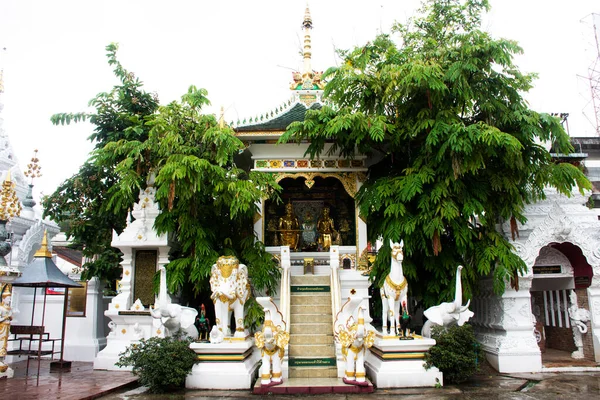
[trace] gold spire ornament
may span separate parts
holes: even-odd
[[[308,3],[305,12],[304,20],[302,25],[304,29],[305,33],[304,40],[304,52],[303,50],[304,66],[303,75],[309,76],[309,73],[311,76],[313,72],[311,66],[311,43],[310,30],[313,26],[309,8]],[[312,76],[309,77],[312,78]]]
[[[22,209],[22,207],[15,190],[15,183],[11,181],[10,170],[9,170],[4,181],[0,190],[0,220],[6,221],[15,216],[19,216]]]
[[[220,109],[219,127],[221,129],[223,129],[225,127],[224,112],[224,108],[222,105]]]
[[[47,234],[47,230],[44,230],[44,233],[40,249],[35,252],[34,257],[39,257],[52,258],[52,253],[49,251],[48,246]]]
[[[312,59],[312,51],[310,30],[313,28],[313,23],[308,4],[307,4],[303,21],[302,26],[304,30],[303,59],[303,68],[302,72],[293,72],[293,82],[290,86],[290,90],[324,90],[324,83],[322,79],[323,72],[313,71],[311,63]]]
[[[42,175],[41,171],[41,167],[39,164],[39,159],[37,156],[38,150],[36,149],[35,148],[33,156],[29,164],[27,164],[27,171],[23,173],[27,177],[31,178],[31,184],[33,184],[33,182],[34,178],[41,177]]]

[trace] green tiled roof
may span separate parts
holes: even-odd
[[[307,110],[306,106],[301,103],[297,103],[284,113],[272,119],[256,124],[240,126],[236,127],[234,131],[238,132],[269,131],[278,131],[285,130],[290,123],[297,121],[303,121]],[[311,105],[310,109],[321,109],[321,103],[315,103]]]

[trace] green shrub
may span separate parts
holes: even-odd
[[[466,324],[461,327],[455,326],[446,329],[436,325],[432,329],[432,338],[436,340],[436,345],[430,348],[429,352],[425,356],[425,366],[427,369],[433,366],[437,367],[443,374],[445,383],[460,383],[465,381],[471,377],[478,369],[478,361],[480,361],[482,356],[482,352],[479,345],[476,340],[471,326]]]
[[[132,372],[139,377],[139,382],[143,385],[149,387],[149,391],[155,393],[161,393],[182,387],[196,360],[196,355],[189,347],[191,340],[180,335],[163,338],[154,337],[149,339],[143,339],[138,343],[127,348],[125,352],[121,353],[118,361],[115,365],[119,367],[133,366]]]

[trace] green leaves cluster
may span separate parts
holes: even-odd
[[[479,29],[481,14],[489,8],[486,0],[431,0],[424,3],[421,16],[404,24],[396,24],[392,35],[380,35],[362,47],[340,52],[343,61],[340,66],[327,70],[325,94],[335,106],[307,112],[305,122],[291,124],[281,141],[311,141],[307,152],[312,158],[322,155],[326,143],[333,143],[329,153],[351,157],[359,153],[368,155],[376,162],[370,167],[368,180],[357,194],[361,215],[368,219],[370,241],[380,238],[405,241],[405,273],[409,278],[414,295],[423,295],[427,305],[452,297],[454,272],[458,263],[463,265],[464,286],[468,297],[478,277],[494,274],[496,291],[503,292],[505,283],[526,268],[496,224],[508,220],[525,222],[524,205],[544,198],[544,188],[551,186],[568,196],[576,186],[581,190],[591,187],[582,172],[573,165],[555,162],[543,144],[551,144],[556,152],[567,153],[572,151],[568,137],[557,118],[530,110],[521,95],[531,88],[535,75],[520,73],[512,58],[522,51],[514,41],[494,38]],[[389,258],[378,257],[372,276],[379,284],[389,270]]]
[[[448,328],[437,326],[432,326],[432,338],[436,339],[436,343],[425,355],[425,367],[429,368],[433,366],[437,367],[443,373],[444,383],[461,383],[469,379],[478,369],[479,363],[483,362],[485,358],[480,346],[477,342],[472,327],[468,323],[460,327],[455,325]]]
[[[164,338],[154,337],[147,339],[143,339],[129,347],[122,353],[115,365],[119,367],[132,367],[132,373],[139,377],[139,383],[144,386],[148,386],[151,393],[162,393],[183,387],[186,379],[196,361],[196,354],[189,347],[191,340],[178,335]]]
[[[255,289],[273,292],[280,274],[270,254],[266,252],[262,243],[254,241],[253,220],[261,200],[268,196],[275,196],[279,187],[271,176],[257,172],[247,172],[237,167],[233,157],[245,148],[229,127],[219,124],[213,115],[204,115],[201,108],[209,103],[206,90],[191,86],[181,100],[160,107],[155,97],[144,92],[139,82],[119,64],[116,58],[116,46],[110,44],[108,58],[122,84],[109,93],[102,93],[90,102],[97,112],[88,118],[96,127],[95,132],[90,138],[98,143],[88,162],[75,177],[65,183],[58,191],[45,201],[45,205],[51,207],[47,214],[59,219],[75,218],[70,226],[83,225],[80,230],[72,229],[68,232],[77,242],[87,246],[91,236],[99,227],[105,229],[106,234],[122,230],[128,212],[136,201],[140,190],[151,184],[156,188],[156,197],[162,211],[155,221],[155,228],[159,234],[168,233],[172,242],[171,262],[167,266],[170,290],[174,292],[191,283],[196,293],[208,289],[208,277],[213,264],[220,255],[235,255],[248,266],[250,278]],[[85,180],[85,167],[105,172],[97,186]],[[76,189],[81,186],[86,193],[86,197],[76,196]],[[59,115],[54,117],[57,121],[69,121],[67,117]],[[105,250],[111,241],[103,241]],[[95,248],[95,254],[101,254],[101,248]],[[99,220],[105,220],[104,224],[98,225]],[[92,195],[99,196],[92,202]]]

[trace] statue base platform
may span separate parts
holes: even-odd
[[[226,338],[223,342],[218,344],[193,342],[189,347],[197,354],[197,360],[186,380],[186,389],[250,389],[256,377],[261,358],[259,350],[255,347],[253,338]]]
[[[149,339],[152,335],[153,325],[153,319],[148,311],[120,311],[106,310],[105,315],[111,319],[112,325],[111,331],[107,337],[107,345],[103,350],[99,352],[94,360],[94,369],[111,370],[131,370],[132,367],[120,368],[114,365],[119,359],[119,354],[125,351],[128,347],[142,339]]]
[[[13,378],[14,374],[14,372],[12,368],[8,367],[4,372],[0,372],[0,379]]]
[[[437,368],[433,367],[427,370],[424,367],[424,354],[436,343],[433,339],[417,337],[413,340],[401,340],[396,336],[385,336],[378,334],[374,344],[369,350],[365,362],[365,367],[368,375],[376,387],[381,388],[435,387],[443,384],[443,375]]]

